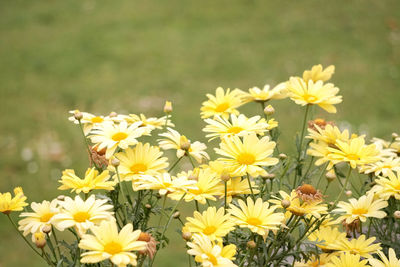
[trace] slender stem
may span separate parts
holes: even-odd
[[[224,182],[225,187],[224,192],[225,196],[224,209],[224,210],[226,214],[227,206],[227,181]]]
[[[162,209],[161,211],[164,211],[166,202],[167,195],[166,194],[163,196],[163,200]],[[160,218],[157,226],[157,229],[160,227],[162,219],[162,214],[160,214]]]
[[[49,265],[53,266],[54,263],[49,258],[47,254],[44,249],[45,248],[41,248],[42,254],[45,258],[44,258]]]
[[[195,202],[196,210],[199,211],[199,207],[198,202],[196,199]]]
[[[186,154],[188,157],[193,168],[195,168],[195,165],[192,158],[189,153],[190,152],[186,152]]]
[[[57,249],[58,254],[60,259],[62,259],[62,255],[60,249],[58,241],[56,234],[56,230],[55,232],[54,228],[52,228],[52,231],[55,242],[55,245]],[[60,265],[63,266],[63,265],[64,264]]]
[[[345,189],[346,188],[349,181],[350,176],[352,169],[350,165],[349,168],[347,175],[345,179],[345,182],[337,198],[334,203],[331,207],[330,210],[332,210],[336,205],[339,201],[343,194]]]
[[[47,233],[46,233],[48,241],[47,243],[52,253],[54,258],[55,258],[56,263],[58,262],[58,258],[55,250],[53,245],[49,234]]]
[[[325,173],[327,164],[322,168],[322,169],[320,174],[318,180],[316,187],[318,189],[324,173]]]
[[[93,159],[91,149],[90,151],[90,146],[88,142],[85,134],[84,131],[82,124],[80,120],[78,120],[81,131],[83,135],[84,140],[86,145],[89,156],[91,160],[91,161],[94,165],[98,171],[101,171],[101,168],[98,167],[96,163]]]
[[[252,196],[253,200],[255,200],[255,197],[251,183],[250,177],[248,173],[247,174],[247,178],[249,186]]]
[[[128,218],[127,213],[126,207],[126,203],[128,203],[123,187],[123,185],[121,183],[120,175],[119,173],[118,166],[115,167],[118,180],[119,184],[119,188],[121,189],[122,198],[123,200],[122,207],[123,205],[122,211],[123,209],[124,220],[123,218],[124,224],[125,224]]]
[[[296,169],[298,170],[295,173],[295,177],[293,186],[296,187],[297,183],[297,179],[302,167],[301,161],[303,152],[303,147],[302,149],[304,138],[307,121],[308,113],[309,113],[310,105],[306,105],[305,115],[304,116],[302,128],[298,150],[297,164],[298,164]]]
[[[172,170],[179,162],[182,158],[181,156],[180,158],[178,158],[175,162],[168,170],[168,172],[172,171]]]

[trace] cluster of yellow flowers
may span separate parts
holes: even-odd
[[[98,116],[77,110],[71,111],[70,120],[81,127],[91,164],[82,178],[72,169],[63,170],[58,190],[69,190],[72,196],[61,195],[52,201],[31,202],[29,212],[23,190],[16,187],[14,198],[10,193],[0,194],[0,211],[7,216],[31,248],[51,266],[70,266],[99,263],[114,266],[153,266],[156,253],[168,243],[165,235],[172,219],[178,219],[182,224],[181,232],[189,255],[188,265],[209,267],[236,266],[333,266],[341,267],[374,266],[400,266],[400,260],[396,256],[400,251],[397,241],[400,235],[400,138],[394,133],[390,142],[374,137],[368,145],[365,135],[351,134],[347,129],[341,130],[332,122],[310,118],[311,110],[317,106],[330,113],[336,113],[336,105],[342,101],[338,88],[329,81],[336,68],[317,65],[304,72],[302,77],[294,77],[273,87],[266,85],[261,89],[255,86],[247,91],[216,88],[215,95],[207,94],[208,100],[202,103],[201,116],[206,125],[203,130],[210,142],[218,141],[214,151],[217,158],[212,161],[205,143],[190,140],[175,129],[172,120],[172,105],[167,100],[164,110],[165,116],[158,118],[134,114],[124,115],[113,112],[107,116]],[[305,107],[304,121],[296,143],[298,153],[292,156],[278,152],[279,123],[272,116],[275,110],[268,101],[289,98],[297,104]],[[237,109],[247,103],[258,103],[262,109],[262,116],[247,117]],[[183,202],[193,202],[196,210],[183,221],[176,207]],[[58,241],[57,232],[67,230],[77,239],[72,243]],[[9,213],[23,210],[17,227]],[[182,159],[186,159],[193,167],[177,171]],[[157,136],[157,146],[142,140],[147,136]],[[168,150],[175,153],[168,158]],[[27,237],[32,234],[32,243]]]

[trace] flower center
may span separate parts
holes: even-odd
[[[230,106],[228,103],[225,102],[220,104],[215,108],[216,113],[217,112],[223,112],[227,110]]]
[[[359,160],[359,156],[355,154],[348,154],[347,157],[349,160]]]
[[[113,255],[121,252],[122,250],[122,246],[120,244],[113,241],[108,243],[104,246],[104,251],[109,254]]]
[[[241,164],[246,165],[250,165],[254,163],[255,162],[255,158],[254,155],[253,155],[249,153],[242,153],[242,155],[241,153],[237,159],[237,161]]]
[[[47,222],[53,217],[54,213],[48,212],[50,213],[43,214],[40,218],[40,222]]]
[[[135,174],[137,174],[141,172],[145,172],[147,170],[147,166],[145,164],[141,163],[137,163],[133,165],[130,168],[131,172]]]
[[[93,117],[91,120],[92,123],[100,123],[104,121],[104,119],[100,117],[96,116],[97,117]]]
[[[305,94],[303,97],[306,102],[311,103],[317,100],[317,97],[313,96],[314,95]]]
[[[243,131],[243,128],[235,126],[233,127],[232,127],[229,129],[228,129],[227,133],[231,133],[236,134],[241,133],[239,132]]]
[[[207,235],[213,234],[216,230],[216,227],[212,226],[207,226],[203,231],[204,234]]]
[[[303,185],[298,188],[298,189],[301,193],[309,195],[313,195],[317,193],[317,191],[312,185],[308,184],[303,184]]]
[[[214,265],[217,266],[218,264],[217,258],[212,254],[210,253],[205,254],[207,255],[208,259],[213,265],[214,267]]]
[[[257,218],[248,218],[247,221],[248,224],[256,226],[256,225],[260,225],[261,224],[261,220]]]
[[[189,192],[195,195],[199,195],[203,193],[202,189],[190,189]]]
[[[394,188],[396,190],[400,190],[400,183],[399,183],[395,185]]]
[[[88,212],[78,212],[74,214],[73,217],[76,222],[80,223],[84,222],[90,218],[90,214],[89,216]]]
[[[367,213],[368,211],[367,209],[363,208],[356,208],[358,209],[354,209],[352,212],[352,214],[357,215],[362,215]]]
[[[129,135],[123,132],[118,132],[116,133],[112,136],[112,140],[116,141],[116,142],[126,139],[128,136]]]

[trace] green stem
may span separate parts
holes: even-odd
[[[247,178],[249,186],[252,196],[253,202],[255,199],[255,197],[251,183],[250,177],[248,173],[247,174]]]
[[[298,176],[300,173],[302,166],[301,162],[303,149],[302,149],[304,138],[307,121],[308,113],[309,113],[310,105],[306,105],[305,115],[304,116],[303,123],[298,150],[297,164],[298,164],[296,169],[294,183],[293,187],[296,187],[297,183],[297,180]]]
[[[346,176],[344,185],[343,186],[337,198],[334,203],[329,210],[330,211],[334,208],[339,201],[343,194],[345,189],[346,188],[349,181],[350,176],[352,169],[350,165],[349,166],[349,170]]]
[[[178,158],[175,162],[170,168],[169,170],[168,168],[168,172],[172,171],[172,170],[179,162],[182,158],[181,156],[180,158]]]
[[[62,255],[60,249],[59,244],[54,228],[52,228],[52,231],[55,242],[55,245],[57,249],[58,254],[60,259],[62,259]],[[63,264],[60,265],[63,266]]]
[[[195,165],[192,158],[189,153],[190,152],[186,152],[185,156],[186,155],[187,155],[193,168],[195,168]]]
[[[56,252],[53,245],[49,234],[47,233],[46,233],[48,241],[47,243],[49,248],[50,248],[51,253],[52,251],[53,256],[55,259],[56,263],[58,262],[58,258],[56,254]]]
[[[225,196],[224,209],[226,215],[227,205],[227,181],[224,182],[225,187],[224,192]]]
[[[81,131],[83,135],[84,140],[87,148],[88,153],[92,163],[93,163],[96,169],[100,172],[102,169],[98,167],[96,163],[93,159],[91,149],[90,151],[90,146],[88,142],[85,134],[84,131],[82,124],[80,120],[78,120]]]

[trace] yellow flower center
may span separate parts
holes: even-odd
[[[243,131],[243,128],[235,126],[233,127],[232,127],[229,129],[228,129],[227,133],[231,133],[236,134],[241,133],[239,132]]]
[[[252,217],[254,218],[248,218],[246,222],[251,225],[255,226],[257,225],[261,225],[261,223],[262,223],[260,219],[256,218]]]
[[[104,246],[104,252],[105,252],[112,255],[119,253],[122,251],[122,246],[120,244],[113,241],[108,243]]]
[[[241,153],[237,159],[237,161],[241,164],[246,165],[250,165],[254,163],[255,161],[255,156],[249,153],[242,153],[242,155]]]
[[[363,208],[356,208],[358,209],[354,209],[352,212],[352,214],[357,215],[362,215],[367,213],[368,211],[367,209]]]
[[[229,103],[224,102],[224,103],[219,104],[215,109],[216,112],[223,112],[227,110],[230,106]]]
[[[73,215],[73,219],[77,222],[80,223],[84,222],[90,218],[90,214],[89,216],[88,212],[78,212]]]
[[[141,172],[145,172],[147,170],[147,166],[145,164],[141,163],[137,163],[133,165],[130,168],[131,172],[135,174],[137,174]]]
[[[40,218],[40,222],[48,222],[53,216],[55,214],[50,212],[48,213],[43,214]]]
[[[400,190],[400,183],[399,183],[395,185],[394,188],[396,190]]]
[[[218,266],[218,263],[217,259],[213,254],[209,253],[205,254],[207,255],[208,259],[212,264],[216,266],[217,264]]]
[[[207,235],[213,234],[216,230],[216,227],[212,226],[207,226],[203,231],[204,234]]]
[[[112,140],[116,141],[116,142],[126,139],[128,136],[129,135],[124,132],[118,132],[116,133],[112,136]]]
[[[311,103],[317,100],[317,97],[313,96],[314,95],[305,94],[303,97],[303,98],[306,102]]]
[[[347,157],[349,160],[359,160],[359,156],[355,154],[348,154]]]
[[[195,194],[193,195],[198,195],[203,193],[202,189],[191,189],[190,188],[189,193]]]
[[[97,117],[93,117],[91,120],[92,123],[99,123],[103,122],[104,119],[100,117],[96,116]]]

